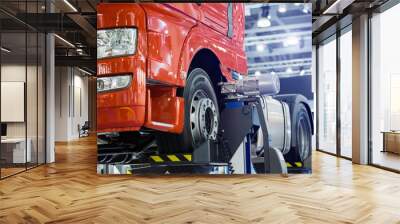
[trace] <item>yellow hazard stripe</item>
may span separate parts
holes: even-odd
[[[164,160],[159,156],[151,156],[151,159],[156,162],[163,162]]]
[[[302,162],[298,162],[290,163],[288,162],[286,163],[288,168],[297,167],[299,168],[303,166]]]
[[[175,155],[167,155],[168,159],[173,162],[178,162],[181,160]]]
[[[192,160],[192,155],[190,154],[171,154],[167,155],[156,155],[150,156],[151,160],[157,163],[168,162],[183,162],[187,161],[191,162]]]
[[[127,174],[132,174],[132,170],[127,170]]]
[[[190,154],[184,154],[183,156],[185,157],[187,161],[192,161],[192,155]]]

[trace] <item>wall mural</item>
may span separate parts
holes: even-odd
[[[312,49],[311,44],[311,4],[268,4],[216,3],[146,4],[128,3],[124,4],[102,3],[97,7],[97,104],[98,162],[97,170],[99,174],[262,174],[311,173],[312,136],[314,132],[313,115],[313,96],[311,80]]]

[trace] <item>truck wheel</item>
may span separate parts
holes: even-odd
[[[295,135],[296,140],[296,144],[291,149],[289,153],[285,155],[286,159],[293,162],[304,161],[311,155],[312,143],[312,136],[311,121],[307,111],[303,103],[298,103],[294,108],[293,114],[292,118],[294,118],[292,125],[292,135]]]
[[[208,139],[212,139],[215,140],[217,135],[220,121],[218,103],[214,90],[208,75],[202,68],[196,68],[191,71],[187,80],[183,95],[185,104],[185,120],[184,129],[181,134],[161,133],[157,133],[156,137],[160,153],[182,153],[193,152],[194,148],[198,147]]]

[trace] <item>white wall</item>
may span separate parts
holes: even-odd
[[[4,63],[1,67],[1,82],[24,82],[26,85],[26,106],[22,106],[20,113],[26,113],[26,120],[19,122],[7,122],[7,138],[24,138],[26,135],[29,140],[32,153],[32,161],[35,162],[37,157],[40,163],[44,163],[45,144],[44,137],[45,132],[44,128],[45,124],[44,111],[44,92],[45,94],[44,85],[44,76],[41,66],[37,67],[34,65],[29,65],[25,66],[25,63],[21,64],[15,63]],[[9,107],[1,107],[2,112],[12,113],[12,111],[6,111],[9,110],[13,110]],[[24,94],[24,90],[20,90],[20,94]],[[7,96],[2,95],[2,98]]]
[[[55,141],[70,141],[79,138],[78,125],[83,125],[88,119],[88,77],[75,68],[69,67],[56,67],[56,75],[55,108],[55,122],[56,126]]]
[[[1,65],[1,77],[2,81],[18,81],[25,82],[25,73],[26,75],[25,68],[26,70],[25,64],[21,65],[15,64]]]
[[[69,116],[69,105],[68,101],[70,100],[69,93],[70,78],[69,73],[69,68],[65,67],[56,67],[55,70],[55,141],[67,141],[69,137],[68,138],[69,128],[68,120]]]
[[[1,82],[22,82],[26,83],[25,77],[26,75],[26,68],[28,72],[29,86],[36,86],[36,80],[31,80],[30,75],[34,72],[36,76],[36,66],[31,66],[25,67],[25,64],[21,65],[22,64],[3,64],[1,67]],[[36,125],[37,113],[31,113],[33,106],[36,112],[37,101],[36,94],[36,88],[27,88],[27,104],[32,108],[29,109],[27,114],[28,122],[32,122],[33,120]],[[7,133],[8,137],[25,137],[25,122],[9,122],[7,126]],[[29,124],[28,129],[33,126],[33,124]],[[1,108],[1,110],[7,110],[7,108]],[[28,132],[28,137],[30,137],[29,134],[29,129]],[[36,131],[36,126],[34,128]]]
[[[88,121],[88,77],[86,76],[82,76],[82,73],[77,74],[79,75],[74,74],[74,103],[73,114],[72,127],[74,127],[72,130],[72,134],[73,136],[77,136],[79,135],[78,130],[77,128],[78,124],[83,125],[85,121]]]
[[[24,122],[25,120],[24,116],[25,108],[25,82],[7,82],[1,81],[1,108],[5,108],[1,110],[1,122]],[[36,108],[36,104],[35,106],[34,108]]]
[[[6,65],[2,65],[1,68],[1,81],[14,81],[25,82],[25,73],[26,75],[25,68],[26,70],[25,65],[15,64],[10,64]],[[11,123],[7,123],[7,137],[25,137],[25,123],[23,122],[15,122]],[[1,110],[5,110],[8,108],[1,108]]]

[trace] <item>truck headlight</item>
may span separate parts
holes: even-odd
[[[97,92],[100,92],[114,90],[125,88],[129,86],[131,82],[132,78],[132,76],[130,75],[122,75],[118,76],[102,77],[97,78]]]
[[[137,29],[133,28],[118,28],[114,29],[106,29],[97,31],[97,59],[100,59],[110,57],[131,55],[135,53],[136,49],[137,40]]]

